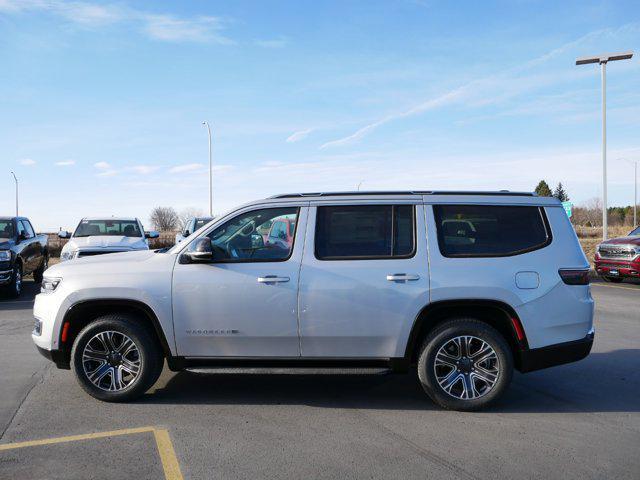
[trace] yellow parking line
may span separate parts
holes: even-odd
[[[168,431],[164,429],[154,429],[154,436],[156,441],[157,447],[162,463],[166,480],[182,480],[183,478],[175,453]]]
[[[165,475],[166,480],[184,480],[179,465],[168,431],[165,429],[158,429],[149,426],[145,427],[141,427],[102,432],[59,437],[6,444],[0,444],[0,451],[4,451],[21,448],[47,445],[56,444],[118,436],[150,432],[154,432],[154,437]]]
[[[37,440],[5,444],[0,444],[0,451],[28,447],[45,445],[95,439],[116,436],[133,434],[147,432],[152,432],[156,429],[152,427],[141,427],[137,428],[125,429],[120,430],[68,436]]]
[[[610,285],[597,283],[591,283],[592,286],[599,286],[611,288],[615,288],[624,289],[632,291],[636,291],[640,290],[640,289],[627,287],[614,285]]]

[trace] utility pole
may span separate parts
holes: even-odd
[[[15,203],[16,213],[16,217],[19,216],[18,195],[18,180],[14,172],[12,170],[11,173],[13,176],[15,183]]]
[[[602,99],[602,150],[603,172],[603,240],[606,240],[608,235],[607,208],[607,187],[606,138],[606,64],[610,61],[614,61],[628,59],[632,58],[634,52],[625,52],[617,54],[605,54],[589,57],[581,57],[576,60],[576,65],[599,63],[601,67]]]
[[[202,124],[206,126],[208,132],[208,136],[209,168],[209,216],[213,218],[212,205],[212,145],[211,130],[208,122],[203,120]]]

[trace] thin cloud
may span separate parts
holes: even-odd
[[[128,170],[132,171],[141,175],[147,175],[152,173],[156,171],[160,168],[159,166],[149,165],[134,165],[136,166],[128,167]]]
[[[287,136],[286,142],[289,143],[294,143],[300,141],[304,139],[315,129],[312,128],[308,128],[310,129],[307,129],[295,132],[288,137]]]
[[[67,166],[71,166],[75,165],[76,162],[73,160],[67,160],[63,161],[55,162],[55,165],[58,166],[64,167]]]
[[[176,166],[169,169],[169,173],[184,173],[198,171],[203,169],[204,165],[200,163],[192,163],[188,164],[185,164]]]
[[[632,23],[616,29],[604,29],[591,32],[533,59],[499,73],[475,80],[430,99],[399,113],[392,114],[370,123],[347,136],[321,144],[320,149],[343,146],[360,140],[379,127],[394,121],[426,112],[437,108],[462,102],[466,102],[470,106],[481,106],[505,100],[535,87],[516,75],[540,65],[571,50],[588,41],[606,35],[611,36],[630,31],[638,31],[638,23]]]
[[[111,167],[111,165],[109,163],[102,161],[94,164],[94,167],[98,169],[104,170],[112,168]]]
[[[32,12],[45,12],[59,17],[83,28],[102,28],[110,25],[130,23],[136,24],[139,30],[152,39],[169,42],[188,42],[215,43],[223,45],[236,43],[222,34],[226,24],[222,18],[210,16],[180,17],[169,14],[157,13],[114,4],[106,4],[98,5],[82,1],[67,2],[60,0],[0,0],[0,12],[11,14],[18,14]]]
[[[26,159],[24,159],[20,160],[20,164],[24,166],[32,166],[36,164],[37,163],[35,160],[28,158]]]

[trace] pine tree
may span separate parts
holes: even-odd
[[[553,196],[562,202],[566,202],[569,201],[569,197],[561,182],[560,182],[553,193]]]
[[[534,190],[537,195],[539,196],[543,196],[548,197],[553,196],[552,192],[549,186],[545,180],[541,180]]]

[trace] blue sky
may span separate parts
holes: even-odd
[[[74,227],[80,217],[94,215],[134,215],[145,221],[155,205],[208,209],[207,136],[201,122],[208,119],[214,131],[214,212],[219,213],[246,201],[289,191],[352,190],[362,181],[362,189],[493,189],[532,190],[541,177],[554,185],[561,180],[576,204],[601,195],[600,78],[598,65],[575,67],[575,57],[609,51],[635,50],[636,58],[608,66],[608,122],[610,204],[631,204],[633,184],[631,160],[640,160],[640,11],[636,2],[539,2],[535,1],[461,2],[406,0],[369,1],[99,2],[44,0],[0,0],[0,212],[13,212],[13,180],[8,171],[14,170],[21,180],[21,213],[31,217],[38,231]]]

